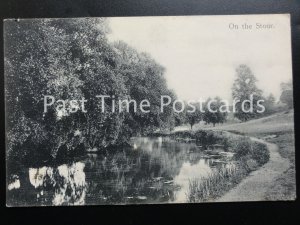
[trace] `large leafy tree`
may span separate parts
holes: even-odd
[[[127,98],[136,100],[138,104],[145,99],[149,100],[150,104],[149,113],[145,113],[140,111],[135,112],[131,112],[127,119],[127,123],[132,124],[134,129],[132,131],[134,134],[137,130],[140,133],[151,132],[157,128],[164,129],[174,127],[175,121],[171,104],[161,113],[160,104],[161,99],[159,98],[163,95],[169,95],[173,101],[176,96],[172,91],[168,89],[164,75],[165,69],[154,61],[151,56],[145,53],[140,53],[123,42],[120,41],[113,44],[118,56],[117,70],[122,74],[127,90]]]
[[[80,95],[80,92],[75,92],[80,84],[78,77],[69,75],[74,73],[75,64],[68,59],[68,48],[71,43],[63,29],[56,28],[52,25],[50,20],[26,20],[21,22],[10,20],[5,23],[5,46],[6,100],[6,105],[8,149],[8,156],[14,148],[30,160],[30,153],[31,149],[35,149],[35,154],[40,154],[46,158],[48,153],[53,154],[60,146],[62,137],[60,134],[69,132],[64,127],[71,127],[71,124],[65,126],[68,122],[65,120],[56,121],[56,112],[52,110],[43,115],[43,95],[50,94],[57,98],[66,97],[72,99],[76,95]],[[18,138],[20,134],[23,138]]]
[[[139,53],[125,44],[110,44],[105,36],[109,30],[105,19],[94,18],[86,19],[82,18],[70,20],[52,19],[15,21],[11,20],[5,22],[5,50],[6,118],[8,156],[18,160],[31,160],[36,153],[47,160],[51,154],[54,159],[62,152],[68,155],[81,149],[99,149],[127,142],[130,137],[138,132],[142,133],[148,130],[153,130],[159,127],[174,127],[174,119],[171,109],[160,114],[160,94],[175,96],[167,87],[163,74],[165,69],[159,65],[147,54]],[[148,98],[151,104],[150,113],[130,112],[117,113],[112,111],[113,104],[110,100],[105,101],[105,108],[104,113],[95,96],[99,94],[113,96],[117,99],[134,99],[139,102]],[[67,100],[66,111],[60,111],[53,108],[43,113],[43,95],[51,95],[56,99],[87,99],[86,107],[87,113],[81,111],[70,113],[72,106]]]
[[[59,111],[53,110],[43,113],[43,95],[51,95],[58,99],[79,99],[83,97],[87,99],[97,94],[122,94],[124,90],[121,77],[114,70],[114,53],[106,39],[106,24],[104,19],[79,19],[65,21],[53,19],[49,20],[27,20],[19,22],[11,20],[6,23],[5,32],[6,103],[8,150],[8,155],[14,155],[18,157],[22,154],[29,159],[36,153],[40,153],[46,160],[50,153],[54,158],[60,149],[73,152],[81,143],[86,147],[105,146],[115,143],[122,123],[122,115],[113,114],[109,109],[101,114],[99,107],[94,106],[92,100],[87,106],[89,113],[80,113],[69,114],[68,110],[61,115]],[[74,135],[76,130],[81,132],[81,136]],[[71,105],[66,104],[69,110]]]
[[[243,121],[247,121],[248,120],[256,117],[259,115],[257,111],[258,111],[258,106],[257,102],[262,99],[262,92],[256,85],[257,80],[253,74],[250,68],[246,65],[241,65],[237,67],[236,72],[236,78],[233,85],[232,90],[232,98],[240,101],[235,104],[235,110],[234,116],[239,119]],[[250,111],[249,110],[251,106],[249,102],[248,102],[251,98],[252,95],[253,97],[253,109],[254,110]],[[244,111],[243,108],[243,101],[244,103]]]

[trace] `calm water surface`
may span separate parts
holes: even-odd
[[[188,191],[189,183],[189,179],[204,177],[208,175],[214,170],[232,165],[229,157],[218,155],[208,155],[194,143],[182,143],[166,138],[145,138],[139,137],[132,139],[133,147],[129,148],[119,149],[103,154],[89,154],[82,158],[66,164],[36,168],[26,168],[23,174],[15,174],[8,186],[8,194],[9,204],[14,205],[78,205],[144,203],[187,202],[186,195]]]

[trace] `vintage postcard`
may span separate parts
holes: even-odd
[[[290,14],[270,14],[264,15],[196,16],[130,17],[44,19],[4,19],[5,106],[6,118],[6,203],[8,207],[29,206],[191,203],[216,202],[294,200],[296,196],[293,95]]]

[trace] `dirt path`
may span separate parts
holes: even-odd
[[[289,160],[281,157],[278,151],[277,145],[266,142],[260,139],[255,138],[251,138],[252,140],[260,142],[266,144],[269,150],[270,154],[270,160],[264,165],[259,169],[251,173],[244,179],[234,188],[232,189],[223,196],[216,201],[219,202],[245,201],[260,201],[265,200],[265,197],[268,190],[270,188],[274,185],[277,177],[289,168],[290,164]]]

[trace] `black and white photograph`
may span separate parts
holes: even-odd
[[[265,201],[295,201],[296,195],[294,113],[290,14],[259,14],[253,15],[166,16],[113,17],[57,18],[5,19],[3,23],[4,47],[5,133],[6,143],[6,207],[51,206],[160,204]]]

